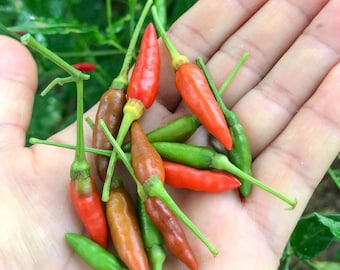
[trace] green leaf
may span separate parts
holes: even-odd
[[[327,227],[328,227],[331,232],[336,238],[340,239],[340,223],[339,218],[340,220],[340,215],[324,216],[317,213],[314,213],[314,214],[318,219],[320,223]]]
[[[340,169],[335,169],[329,168],[328,171],[328,173],[338,188],[340,189]]]
[[[311,259],[321,252],[327,248],[334,238],[333,234],[328,227],[321,223],[318,217],[315,214],[307,217],[301,218],[294,230],[290,238],[290,244],[292,252],[297,256],[302,259]]]

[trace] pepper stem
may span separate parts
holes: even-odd
[[[267,185],[244,172],[230,162],[228,158],[225,155],[216,153],[212,158],[211,161],[211,167],[217,169],[224,170],[240,178],[245,181],[247,181],[270,193],[288,204],[294,209],[297,203],[296,199],[293,199],[286,196]]]
[[[111,87],[116,89],[125,90],[128,84],[128,75],[130,67],[130,64],[132,60],[134,53],[135,48],[142,26],[153,2],[152,0],[148,0],[145,5],[140,16],[136,25],[127,49],[123,62],[121,69],[117,77],[113,79],[112,84],[111,82]],[[106,1],[109,2],[111,1]]]
[[[218,253],[218,250],[202,233],[184,213],[175,202],[166,190],[162,182],[157,175],[152,175],[143,185],[146,194],[150,197],[154,196],[157,197],[170,208],[173,213],[189,228],[204,244],[215,257]]]
[[[166,33],[164,29],[157,13],[157,9],[154,5],[153,7],[152,5],[151,10],[157,31],[158,31],[170,54],[172,63],[173,70],[177,70],[182,64],[190,62],[188,58],[185,56],[179,53],[179,52],[170,40],[166,34]]]

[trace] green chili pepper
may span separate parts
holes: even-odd
[[[192,115],[185,115],[175,119],[160,127],[147,133],[146,135],[150,143],[151,142],[184,142],[190,138],[191,136],[197,129],[201,124],[195,116],[191,114]],[[122,146],[123,151],[130,151],[131,147],[131,143],[129,142]]]
[[[228,109],[224,103],[204,63],[201,57],[197,58],[197,63],[203,71],[206,77],[212,91],[227,121],[231,135],[233,143],[232,149],[228,151],[228,156],[233,164],[247,174],[251,175],[252,157],[249,142],[243,127],[239,122],[237,117],[235,113]],[[241,184],[240,191],[243,196],[249,196],[251,189],[251,183],[248,181],[241,181],[242,185]]]
[[[127,270],[127,269],[118,258],[102,247],[84,236],[78,234],[72,233],[66,233],[65,238],[68,243],[73,249],[86,263],[92,267],[97,270]]]
[[[251,183],[272,194],[278,198],[285,202],[294,208],[296,204],[296,200],[287,197],[272,188],[264,183],[247,174],[230,162],[226,155],[217,152],[208,147],[189,144],[169,142],[157,142],[152,144],[155,148],[163,158],[172,161],[188,165],[194,167],[202,169],[216,169],[228,171],[229,173],[233,174],[240,179]]]
[[[138,196],[138,217],[143,241],[151,262],[153,270],[162,270],[163,266],[166,256],[163,245],[164,245],[164,240],[162,235],[158,229],[152,221],[146,211],[144,203],[142,199]]]

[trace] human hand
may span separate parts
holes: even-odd
[[[276,269],[284,247],[294,227],[314,190],[340,149],[340,110],[337,103],[339,99],[340,73],[339,59],[340,41],[338,16],[340,8],[336,1],[299,1],[297,8],[285,1],[253,1],[249,4],[232,4],[228,1],[216,1],[214,6],[208,0],[201,0],[175,23],[168,35],[180,51],[192,59],[202,55],[218,86],[222,82],[241,54],[246,51],[250,52],[250,57],[225,93],[224,98],[227,105],[233,109],[246,129],[251,145],[254,160],[253,175],[281,192],[297,199],[299,205],[292,211],[285,210],[287,206],[271,195],[255,187],[245,201],[241,201],[236,191],[218,194],[210,194],[170,189],[172,195],[183,210],[219,250],[219,255],[214,259],[204,246],[188,231],[187,236],[198,258],[200,269]],[[40,145],[24,148],[25,132],[29,123],[36,84],[36,68],[31,56],[20,44],[6,37],[0,37],[0,83],[1,87],[0,132],[0,173],[2,181],[0,213],[4,221],[0,231],[1,266],[5,269],[87,269],[83,262],[68,248],[63,236],[66,231],[82,233],[83,229],[72,207],[68,192],[69,178],[69,168],[74,156],[73,151]],[[157,101],[143,117],[142,121],[145,129],[149,130],[185,112],[173,84],[167,52],[162,48],[162,63],[161,92]],[[53,136],[50,140],[75,143],[75,128],[72,126]],[[184,269],[183,264],[169,256],[164,269]],[[190,141],[201,144],[206,143],[206,132],[201,128]],[[90,117],[94,118],[96,107],[87,112]],[[87,128],[86,139],[89,146],[91,133]]]

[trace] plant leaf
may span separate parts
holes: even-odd
[[[314,214],[318,219],[320,223],[327,227],[328,227],[331,232],[336,238],[340,239],[340,215],[335,215],[327,216],[321,215],[317,213],[314,213]]]
[[[293,232],[290,238],[290,242],[291,250],[294,254],[300,258],[305,260],[311,259],[321,252],[327,248],[334,238],[333,234],[328,227],[321,223],[318,217],[315,214],[310,216],[306,217],[300,219]]]

